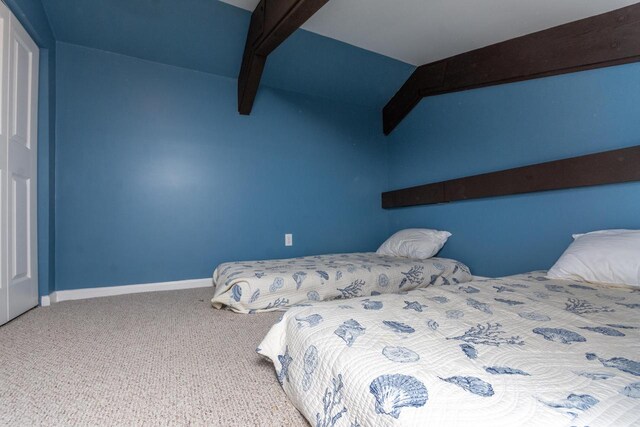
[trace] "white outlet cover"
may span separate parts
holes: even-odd
[[[293,244],[293,238],[292,234],[285,234],[285,246],[292,246]]]

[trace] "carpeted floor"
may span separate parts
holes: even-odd
[[[0,425],[179,425],[252,426],[306,426],[306,422],[285,396],[276,379],[273,366],[255,353],[255,349],[280,314],[243,315],[213,309],[209,303],[213,289],[199,289],[139,294],[59,303],[46,308],[36,308],[0,328]]]

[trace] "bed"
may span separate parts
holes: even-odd
[[[495,279],[478,280],[460,284],[450,283],[411,290],[403,294],[389,294],[318,303],[292,308],[274,325],[256,351],[273,362],[278,379],[289,398],[314,426],[472,425],[619,426],[640,425],[640,288],[547,279],[543,271]]]
[[[213,275],[215,289],[212,304],[215,308],[227,307],[236,312],[243,313],[251,313],[286,309],[292,306],[316,301],[349,298],[401,292],[431,285],[456,284],[473,280],[468,267],[458,261],[442,258],[414,259],[369,253],[349,253],[341,254],[323,255],[277,260],[224,263],[217,267]]]

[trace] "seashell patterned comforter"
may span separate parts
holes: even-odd
[[[349,253],[343,254],[322,255],[278,260],[239,262],[221,264],[214,272],[213,277],[215,288],[212,304],[216,309],[228,306],[231,310],[241,313],[281,310],[302,303],[335,299],[343,299],[367,295],[399,292],[416,288],[449,283],[461,283],[473,280],[468,268],[458,261],[442,258],[434,258],[419,260],[386,256],[373,253]]]
[[[292,308],[274,325],[257,350],[274,363],[278,379],[291,401],[314,426],[612,426],[640,425],[640,288],[546,280],[543,271],[528,274],[417,289],[402,294],[367,296],[344,301],[333,301]]]

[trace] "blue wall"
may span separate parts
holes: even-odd
[[[46,9],[58,41],[119,53],[129,56],[233,78],[238,77],[250,18],[249,12],[216,0],[42,0]],[[381,109],[413,70],[413,66],[306,31],[298,30],[270,55],[261,83],[262,85]]]
[[[285,257],[328,252],[373,250],[387,237],[387,213],[379,208],[380,189],[387,187],[386,142],[380,130],[379,110],[262,87],[251,116],[245,117],[236,113],[236,80],[63,43],[57,44],[56,290],[209,277],[216,264],[229,260]],[[294,247],[284,248],[285,232],[294,233]]]
[[[304,31],[298,31],[270,56],[252,116],[243,118],[236,113],[235,84],[250,13],[214,0],[133,2],[124,0],[42,0],[58,43],[56,56],[49,55],[49,103],[55,102],[41,128],[49,128],[52,136],[43,157],[40,180],[54,176],[39,196],[40,204],[49,208],[40,218],[42,232],[40,264],[50,280],[40,290],[67,289],[208,277],[216,263],[234,259],[271,258],[337,251],[373,250],[393,230],[418,226],[443,228],[455,233],[441,254],[466,261],[478,275],[501,275],[550,266],[570,241],[570,234],[599,228],[640,227],[640,184],[629,184],[462,202],[454,204],[383,211],[379,206],[380,191],[611,149],[640,144],[638,64],[445,95],[424,100],[388,139],[381,136],[380,109],[409,75],[414,67]],[[8,0],[25,6],[39,27],[45,22],[38,0]],[[283,233],[294,232],[294,248],[283,247]]]
[[[640,63],[622,66],[445,95],[423,100],[389,137],[390,180],[388,190],[640,144]],[[449,230],[454,234],[441,254],[459,259],[469,264],[476,275],[502,275],[550,267],[570,242],[572,233],[608,228],[640,228],[640,183],[633,183],[463,202],[442,205],[415,207],[390,211],[390,231],[408,227],[431,227]]]
[[[38,124],[38,239],[39,295],[47,295],[55,289],[55,253],[54,249],[55,239],[55,127],[56,114],[55,55],[56,42],[46,14],[40,0],[5,0],[7,5],[36,43],[40,49]]]

